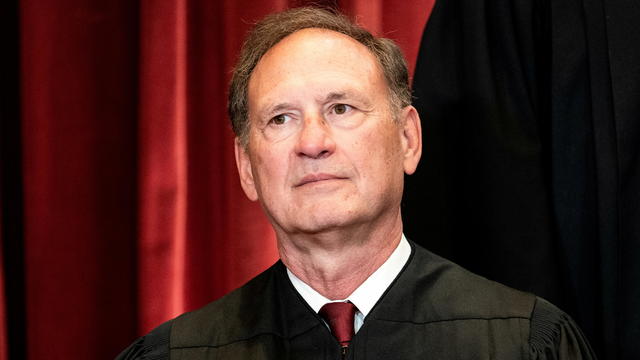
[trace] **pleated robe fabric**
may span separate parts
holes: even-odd
[[[363,325],[353,339],[346,354],[346,359],[495,359],[594,359],[593,353],[578,327],[567,315],[543,299],[509,288],[476,275],[411,243],[412,254],[407,264],[366,318]],[[117,360],[148,359],[306,359],[341,359],[340,346],[320,318],[298,294],[289,280],[284,265],[280,261],[239,289],[197,311],[185,314],[160,326],[135,342],[118,356]]]
[[[584,330],[599,357],[612,360],[637,358],[640,353],[640,261],[640,153],[640,2],[633,0],[437,0],[424,34],[414,79],[415,104],[423,121],[424,156],[416,174],[407,178],[403,208],[406,234],[428,248],[477,273],[516,288],[530,291],[550,300],[571,315]]]

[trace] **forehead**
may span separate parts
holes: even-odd
[[[333,54],[332,57],[338,57],[342,60],[348,60],[339,54],[350,55],[355,58],[377,62],[375,58],[368,48],[360,42],[349,36],[342,33],[331,30],[319,28],[306,28],[294,32],[281,40],[277,43],[264,54],[258,63],[257,67],[262,63],[268,62],[271,58],[276,57],[284,52],[296,51],[292,55],[299,54],[320,56],[328,50],[339,51]]]
[[[327,82],[332,79],[336,81],[351,81],[355,85],[369,81],[382,79],[382,72],[378,61],[368,48],[356,40],[344,34],[325,29],[309,28],[294,32],[283,39],[265,53],[256,66],[249,81],[249,97],[250,103],[256,100],[255,97],[267,94],[277,86],[281,88],[288,84],[295,84],[302,86]]]

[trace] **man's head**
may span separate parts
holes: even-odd
[[[327,10],[318,8],[302,7],[270,15],[259,22],[247,37],[232,76],[229,93],[228,110],[234,132],[245,147],[248,139],[249,116],[248,101],[248,84],[255,67],[264,54],[285,37],[297,31],[308,28],[319,28],[335,31],[346,35],[361,43],[371,52],[380,65],[388,86],[391,104],[394,108],[394,115],[402,108],[411,104],[411,91],[409,86],[408,71],[405,60],[399,48],[392,40],[374,37],[370,32],[355,24],[343,15]]]
[[[259,200],[277,231],[288,233],[314,233],[370,224],[399,217],[399,207],[402,194],[404,173],[413,173],[420,157],[421,145],[419,118],[414,108],[401,102],[396,104],[382,65],[375,53],[361,42],[341,32],[315,27],[304,27],[283,37],[265,51],[252,68],[246,87],[246,109],[248,122],[244,141],[240,132],[236,140],[236,158],[243,188],[250,200]],[[249,38],[259,43],[254,34]]]

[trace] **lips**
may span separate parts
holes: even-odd
[[[320,173],[318,174],[310,174],[303,177],[295,186],[295,187],[299,187],[307,184],[325,181],[329,180],[333,180],[346,179],[345,177],[329,174]]]

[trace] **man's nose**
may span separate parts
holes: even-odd
[[[330,127],[321,114],[313,114],[309,115],[306,115],[299,136],[296,146],[296,151],[298,155],[305,156],[311,158],[323,158],[332,154],[335,149],[335,144]]]

